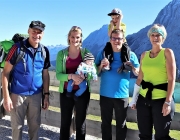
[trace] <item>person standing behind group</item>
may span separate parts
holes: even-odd
[[[117,72],[119,67],[123,64],[120,58],[122,45],[124,42],[124,34],[122,30],[116,29],[114,30],[113,30],[110,36],[110,42],[112,47],[113,55],[113,60],[110,64],[110,70],[105,70],[103,69],[104,65],[107,65],[107,61],[105,59],[103,55],[103,50],[99,52],[95,60],[95,63],[98,67],[98,72],[101,77],[100,90],[100,106],[102,123],[101,127],[102,131],[102,139],[105,140],[112,140],[112,133],[111,126],[113,110],[113,108],[115,112],[116,124],[116,140],[125,140],[126,138],[127,127],[126,124],[126,118],[128,106],[129,94],[129,89],[130,71],[123,71],[120,73]],[[138,70],[139,64],[138,60],[136,56],[133,52],[130,52],[130,61],[126,62],[126,63],[132,70],[135,75],[138,75]]]
[[[175,59],[174,54],[172,50],[168,48],[163,48],[162,45],[166,38],[167,34],[166,30],[164,26],[159,24],[154,24],[149,30],[147,34],[150,40],[152,46],[152,50],[144,52],[141,56],[140,72],[135,85],[134,88],[133,98],[131,104],[130,104],[132,109],[137,109],[137,117],[138,127],[140,132],[139,136],[141,140],[152,140],[153,126],[155,130],[155,140],[169,140],[173,139],[169,135],[170,126],[173,118],[175,109],[174,104],[173,97],[172,97],[175,85],[176,69]],[[136,103],[137,100],[137,105]]]
[[[28,32],[29,38],[24,41],[20,43],[13,45],[8,54],[5,61],[5,64],[2,75],[2,81],[3,97],[4,99],[3,104],[6,111],[10,111],[11,118],[12,136],[12,140],[22,140],[22,128],[23,130],[25,116],[27,116],[27,123],[29,128],[28,131],[29,135],[29,139],[34,140],[38,140],[38,131],[40,126],[41,120],[41,104],[42,92],[44,92],[45,97],[43,102],[44,102],[43,108],[47,110],[49,105],[49,75],[48,68],[50,67],[49,52],[47,48],[40,43],[41,40],[44,34],[45,25],[40,21],[32,21],[29,26]],[[25,53],[24,57],[16,64],[17,57],[20,52],[22,45]],[[46,54],[46,58],[44,60],[43,53],[43,49]],[[11,82],[10,87],[10,92],[8,89],[8,83]],[[10,82],[9,79],[13,79]]]
[[[82,32],[81,28],[77,26],[73,26],[70,30],[68,34],[68,38],[67,41],[69,46],[63,50],[59,51],[57,56],[56,63],[56,76],[58,81],[59,79],[60,83],[59,87],[60,97],[61,117],[60,136],[60,140],[69,140],[70,134],[70,129],[72,113],[74,106],[75,106],[76,111],[75,115],[76,131],[76,139],[79,140],[85,140],[86,130],[86,126],[85,122],[87,110],[89,103],[90,98],[89,81],[89,74],[87,80],[88,85],[84,93],[80,96],[79,96],[77,101],[75,101],[73,97],[76,92],[79,88],[79,84],[84,80],[79,74],[75,74],[76,71],[80,63],[83,62],[84,56],[85,54],[89,52],[87,49],[81,47],[82,45]],[[67,93],[68,80],[73,80],[74,82],[73,90],[71,95],[73,95],[71,97],[67,96],[66,97]]]

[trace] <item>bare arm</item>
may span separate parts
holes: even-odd
[[[49,93],[49,88],[50,78],[49,74],[48,69],[44,69],[43,72],[43,89],[44,93]],[[45,94],[44,103],[43,109],[48,109],[49,105],[49,95]]]
[[[13,110],[13,105],[11,99],[9,95],[8,85],[9,81],[10,73],[13,67],[14,66],[9,63],[9,62],[5,62],[5,64],[2,74],[2,88],[4,101],[3,102],[4,107],[6,111],[11,111],[12,108]]]
[[[139,68],[134,68],[136,67],[132,66],[132,71],[135,76],[138,76],[139,74]]]
[[[137,80],[136,79],[136,84],[140,86],[141,82],[143,79],[143,74],[141,66],[142,68],[142,60],[144,57],[146,52],[144,52],[144,54],[143,52],[141,56],[140,63],[139,74]]]
[[[167,48],[166,50],[165,48],[166,65],[167,74],[168,80],[168,85],[167,94],[165,102],[171,102],[174,89],[175,85],[176,68],[175,59],[173,51],[171,49]],[[170,113],[171,109],[171,105],[169,105],[165,103],[164,102],[162,109],[163,116],[167,116]]]
[[[136,81],[136,85],[135,83],[134,88],[132,100],[130,103],[131,109],[136,109],[136,103],[139,95],[140,85],[143,78],[143,73],[141,68],[142,66],[142,59],[144,58],[145,52],[141,55],[140,64],[139,73],[138,77]]]
[[[114,27],[113,22],[111,21],[109,26],[108,33],[109,38],[111,35],[112,30],[113,32]]]
[[[165,51],[166,62],[166,66],[168,79],[168,88],[167,93],[166,102],[170,102],[172,100],[172,96],[174,89],[175,85],[176,71],[176,67],[174,54],[172,50],[167,48]]]
[[[98,73],[99,75],[102,70],[103,66],[101,65],[99,66],[98,67]]]
[[[119,15],[118,17],[118,21],[116,27],[116,29],[122,30],[121,25],[122,20],[123,16],[124,15]]]
[[[97,72],[99,75],[102,70],[104,66],[109,65],[109,60],[108,62],[107,58],[103,58],[105,59],[102,59],[100,65],[98,67],[98,72]]]

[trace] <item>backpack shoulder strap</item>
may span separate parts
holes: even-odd
[[[113,52],[112,47],[110,42],[107,42],[103,50],[103,54],[104,58],[107,58],[110,63],[111,64],[113,60]]]
[[[25,54],[25,46],[23,41],[21,41],[20,44],[20,50],[18,55],[16,59],[16,61],[13,67],[13,69],[15,65],[22,59],[25,71],[26,73],[26,63],[24,58]]]
[[[121,59],[123,63],[127,61],[130,61],[130,50],[131,52],[130,48],[126,42],[124,43],[123,44],[121,50]]]
[[[5,56],[5,52],[1,43],[0,44],[0,62],[1,64],[4,60]]]
[[[45,46],[42,44],[40,44],[42,53],[42,56],[45,62],[46,57],[46,53]]]

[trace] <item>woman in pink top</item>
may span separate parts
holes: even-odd
[[[56,63],[56,76],[57,78],[60,82],[59,88],[60,96],[61,118],[60,136],[60,140],[69,140],[70,135],[70,131],[71,119],[74,106],[76,108],[76,112],[75,116],[76,120],[75,119],[76,125],[76,139],[79,140],[85,140],[86,131],[86,127],[85,122],[87,109],[89,102],[90,98],[90,94],[88,86],[84,93],[80,96],[78,97],[78,101],[75,102],[73,98],[74,94],[79,88],[79,84],[84,80],[80,75],[76,74],[75,73],[79,65],[83,60],[84,56],[85,53],[89,52],[87,49],[81,48],[82,42],[82,31],[80,27],[74,26],[69,30],[68,37],[67,41],[69,46],[66,49],[59,51],[57,56]],[[72,97],[66,97],[68,80],[72,79],[75,83],[73,87],[72,96]]]

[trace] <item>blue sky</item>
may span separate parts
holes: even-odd
[[[91,32],[100,28],[105,24],[109,24],[110,18],[107,14],[114,8],[120,8],[122,11],[124,16],[123,21],[127,26],[127,30],[126,35],[134,33],[138,31],[148,25],[152,23],[155,19],[160,10],[166,6],[172,0],[1,0],[0,17],[1,17],[0,30],[0,40],[9,39],[16,33],[21,33],[26,34],[30,23],[33,20],[40,20],[47,25],[46,26],[44,37],[42,41],[43,45],[55,45],[62,44],[67,45],[67,36],[68,32],[72,26],[76,25],[81,27],[83,31],[83,39],[85,39]]]

